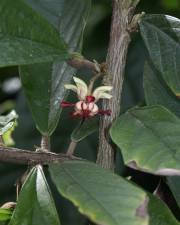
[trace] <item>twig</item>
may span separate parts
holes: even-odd
[[[77,146],[77,142],[71,141],[67,150],[66,155],[70,157],[73,156],[76,146]]]
[[[73,156],[71,156],[71,157],[61,153],[57,154],[49,152],[35,152],[21,149],[4,147],[0,146],[0,162],[7,163],[11,163],[25,165],[34,165],[39,164],[46,165],[52,162],[61,162],[69,160],[75,160],[75,159],[79,160],[81,159]]]
[[[90,95],[92,92],[92,91],[94,84],[96,81],[97,80],[104,74],[101,73],[97,73],[97,74],[93,76],[90,80],[88,90]]]
[[[50,151],[50,137],[44,135],[43,137],[42,135],[41,142],[41,150],[44,151]]]
[[[101,62],[103,63],[99,64],[94,60],[95,61],[91,61],[87,59],[82,56],[83,57],[75,56],[71,58],[66,61],[69,65],[77,69],[85,68],[91,70],[92,73],[97,74],[102,73],[100,74],[105,74],[107,70],[107,67],[106,62]]]
[[[84,68],[88,69],[96,73],[98,72],[97,69],[97,68],[95,63],[88,60],[84,58],[75,57],[73,58],[72,58],[68,60],[67,61],[68,64],[77,69]]]

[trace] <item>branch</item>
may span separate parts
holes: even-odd
[[[69,65],[77,69],[85,68],[91,70],[92,73],[97,74],[106,74],[107,70],[107,66],[105,62],[103,62],[100,64],[99,64],[95,61],[96,62],[89,61],[91,60],[86,59],[82,56],[76,56],[75,54],[75,56],[71,58],[66,61]]]
[[[90,70],[96,73],[98,72],[97,69],[96,65],[95,63],[90,61],[86,59],[81,57],[76,57],[76,56],[72,58],[68,60],[67,59],[67,63],[71,66],[77,69],[85,68]]]
[[[25,150],[15,148],[11,148],[0,146],[0,162],[7,163],[12,163],[24,165],[33,165],[40,164],[45,165],[52,162],[62,162],[68,160],[76,160],[81,159],[73,156],[68,156],[65,154],[59,153],[61,154],[50,153],[52,152],[46,152],[40,151],[36,152]]]
[[[114,0],[113,3],[113,11],[111,28],[109,48],[107,57],[106,61],[108,69],[107,70],[107,74],[104,78],[104,84],[113,86],[113,90],[112,93],[113,97],[110,101],[104,100],[102,105],[104,110],[112,109],[111,117],[106,116],[101,118],[100,125],[99,148],[98,152],[97,163],[103,167],[109,169],[114,169],[115,153],[110,141],[109,134],[109,129],[112,123],[117,117],[119,114],[120,110],[121,96],[124,77],[125,68],[128,49],[131,40],[130,33],[131,29],[133,32],[132,21],[134,22],[133,16],[134,8],[127,4],[128,1]],[[137,24],[133,24],[134,26]]]

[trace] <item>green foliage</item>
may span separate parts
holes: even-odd
[[[149,202],[148,206],[149,216],[149,225],[179,225],[179,223],[174,217],[169,209],[166,205],[166,204],[161,201],[161,200],[157,198],[152,195],[149,194]]]
[[[82,124],[82,121],[80,121],[80,122],[74,130],[72,134],[71,135],[71,140],[75,142],[78,142],[84,139],[85,138],[98,130],[99,122],[98,118],[96,117],[92,118],[85,120]]]
[[[41,166],[35,166],[30,172],[21,190],[17,205],[15,209],[11,220],[9,224],[10,225],[21,225],[19,224],[27,225],[31,225],[40,224],[49,225],[51,224],[56,225],[60,225],[59,219],[56,210],[54,202],[48,185]]]
[[[17,123],[16,120],[18,117],[18,116],[14,110],[13,109],[10,113],[5,116],[0,116],[0,135],[2,136],[4,143],[4,144],[9,146],[14,144],[14,142],[11,136],[13,131],[14,131],[15,128]]]
[[[174,93],[175,95],[179,96],[180,94],[180,64],[179,60],[180,54],[180,36],[179,32],[180,26],[180,20],[176,18],[170,16],[160,15],[146,15],[141,21],[140,26],[141,34],[143,38],[149,53],[151,60],[157,69],[161,74],[166,83]]]
[[[56,58],[65,59],[69,57],[68,51],[65,43],[58,33],[48,22],[35,12],[22,1],[20,0],[15,1],[7,0],[0,0],[0,28],[1,32],[0,47],[0,56],[1,58],[0,63],[0,67],[7,66],[28,64],[52,61]]]
[[[111,128],[111,136],[113,140],[118,146],[121,150],[125,163],[137,169],[143,170],[152,173],[156,174],[167,175],[180,174],[179,158],[180,150],[179,148],[180,144],[180,139],[178,138],[180,135],[180,121],[177,117],[161,106],[152,106],[148,107],[140,108],[135,108],[130,110],[123,115],[115,122]]]
[[[65,162],[61,164],[54,164],[50,165],[50,172],[52,176],[53,180],[57,187],[60,193],[65,197],[74,203],[79,209],[79,211],[87,216],[93,221],[98,224],[119,225],[141,225],[147,224],[147,219],[140,216],[136,215],[136,211],[143,203],[145,199],[146,195],[144,192],[116,175],[103,169],[92,163],[87,162],[83,161],[74,161],[72,162]]]
[[[0,221],[5,221],[10,219],[12,215],[12,210],[8,209],[6,209],[0,208]]]
[[[20,74],[24,89],[29,105],[31,111],[35,122],[38,129],[41,133],[47,135],[51,135],[55,129],[59,120],[61,110],[60,103],[65,96],[64,84],[70,83],[72,76],[75,72],[75,69],[67,65],[67,63],[61,60],[58,60],[53,63],[38,64],[20,67]],[[35,10],[47,19],[51,23],[63,38],[68,45],[69,51],[81,51],[82,41],[83,34],[86,23],[87,17],[89,13],[90,6],[91,0],[85,1],[80,0],[76,1],[69,0],[56,2],[40,1],[32,1],[28,0],[28,4],[32,6],[34,10]],[[71,5],[71,11],[69,11],[69,5]],[[57,14],[57,9],[61,9]],[[74,11],[76,11],[76,16],[74,15]]]
[[[179,117],[180,117],[180,109],[179,111],[180,106],[180,102],[178,98],[174,95],[163,80],[161,75],[153,66],[153,65],[148,62],[149,63],[146,63],[144,70],[144,88],[146,104],[149,105],[161,105],[165,107],[171,111]]]
[[[180,209],[180,176],[174,176],[172,177],[168,177],[167,179],[167,183],[169,186],[172,192],[179,207]]]
[[[84,30],[91,6],[91,0],[50,0],[0,0],[0,67],[18,65],[21,79],[26,98],[37,128],[41,134],[49,136],[53,133],[58,123],[61,111],[59,104],[66,96],[64,84],[69,83],[76,70],[67,65],[66,61],[76,53],[80,55],[82,48]],[[180,65],[179,61],[180,51],[180,20],[171,16],[159,15],[145,15],[140,22],[140,32],[149,54],[144,70],[144,87],[146,107],[130,109],[116,120],[110,130],[111,138],[120,149],[126,165],[134,169],[155,175],[180,175],[180,168],[179,164],[180,158],[180,113],[179,109],[180,83]],[[174,225],[179,224],[168,207],[162,201],[128,180],[101,168],[93,163],[83,160],[69,160],[56,164],[49,164],[50,175],[54,184],[50,183],[54,193],[54,186],[62,196],[71,202],[78,208],[80,213],[95,223],[106,225]],[[51,192],[41,166],[39,165],[32,168],[22,187],[16,208],[13,213],[8,210],[0,209],[0,222],[7,223],[11,219],[9,225],[35,225],[40,224],[51,225],[61,225]],[[99,129],[98,118],[94,117],[79,123],[71,135],[71,141],[80,142]],[[9,141],[11,133],[15,126],[17,117],[14,111],[6,116],[0,116],[0,135]],[[179,177],[167,177],[167,182],[179,206],[180,202],[180,184]],[[94,16],[93,24],[97,25],[97,20],[101,20],[110,13],[109,1],[107,11]],[[134,7],[138,4],[140,0],[125,0],[121,2],[125,8]],[[77,219],[73,224],[83,225]],[[58,204],[64,209],[63,200]],[[98,39],[87,38],[89,42]],[[7,186],[2,178],[0,182]],[[72,122],[64,123],[66,127]],[[72,212],[68,211],[69,218]],[[108,131],[105,136],[108,138]],[[131,173],[128,179],[131,180]],[[60,136],[62,141],[64,137]],[[94,148],[90,149],[95,152]]]

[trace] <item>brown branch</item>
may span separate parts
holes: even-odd
[[[132,30],[133,11],[131,6],[127,6],[128,1],[114,0],[113,3],[113,11],[111,28],[109,48],[106,62],[108,69],[107,74],[104,78],[104,85],[112,85],[113,87],[112,93],[113,97],[110,101],[104,100],[103,103],[103,110],[111,109],[112,113],[110,117],[106,116],[101,119],[100,125],[99,148],[98,152],[97,163],[103,167],[109,169],[114,169],[114,163],[115,153],[110,142],[109,133],[109,129],[112,123],[117,117],[119,114],[120,110],[121,96],[125,69],[127,53],[129,44],[131,40],[130,35],[130,27]]]
[[[97,74],[105,74],[107,69],[107,66],[105,62],[103,62],[100,64],[96,63],[98,62],[93,62],[89,60],[82,57],[79,57],[76,56],[72,57],[73,58],[67,60],[66,62],[71,66],[77,69],[85,68],[91,70],[92,73]]]
[[[68,156],[64,154],[60,153],[61,154],[57,154],[50,152],[46,152],[40,151],[36,152],[25,150],[15,148],[11,148],[5,147],[0,146],[0,162],[7,163],[11,163],[25,165],[33,165],[40,164],[45,165],[52,162],[62,162],[68,160],[81,159],[73,156]]]
[[[90,70],[96,73],[98,72],[96,66],[96,64],[95,63],[88,60],[84,58],[76,57],[74,57],[68,60],[67,61],[68,64],[73,67],[77,69],[85,68]]]

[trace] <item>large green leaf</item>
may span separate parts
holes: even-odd
[[[145,217],[138,216],[138,210],[145,200],[146,195],[143,191],[129,183],[127,181],[108,171],[103,169],[96,165],[92,163],[81,161],[76,161],[70,162],[71,161],[60,164],[54,164],[50,165],[50,171],[53,181],[62,195],[74,203],[79,209],[79,211],[87,216],[93,221],[98,224],[109,225],[144,225],[148,224],[148,219],[145,215]]]
[[[113,140],[121,150],[125,163],[126,164],[133,168],[149,172],[150,173],[162,175],[176,175],[180,174],[180,120],[173,114],[163,107],[159,106],[150,106],[152,107],[136,108],[130,110],[123,115],[118,118],[114,123],[110,131],[111,136]]]
[[[50,164],[50,171],[53,181],[61,194],[66,198],[73,202],[79,209],[80,212],[88,217],[97,224],[110,225],[178,225],[178,223],[166,205],[162,201],[151,195],[146,193],[141,189],[122,178],[96,165],[96,164],[85,161],[67,161],[60,164]]]
[[[69,53],[67,52],[67,48],[63,40],[59,35],[55,28],[48,23],[48,21],[34,11],[26,4],[21,0],[12,1],[10,0],[0,0],[0,59],[0,67],[8,66],[13,65],[20,65],[52,61],[56,58],[65,60],[69,57]]]
[[[60,225],[59,219],[56,210],[53,199],[51,195],[50,191],[41,166],[37,166],[32,169],[27,178],[21,190],[18,202],[9,225],[35,225],[39,224],[48,225],[52,224],[53,225]]]
[[[162,105],[174,113],[179,117],[180,117],[180,102],[177,98],[171,91],[162,79],[161,76],[161,75],[150,63],[146,63],[144,70],[144,84],[145,98],[147,105]]]
[[[51,1],[47,0],[24,0],[24,2],[25,2],[39,14],[43,16],[45,18],[58,30],[59,26],[59,18],[62,13],[63,7],[64,2],[65,4],[65,0],[55,0]]]
[[[71,140],[75,142],[78,142],[82,140],[93,133],[97,131],[99,126],[99,119],[96,117],[92,118],[86,120],[82,123],[81,121],[74,130],[71,135]]]
[[[27,99],[34,119],[38,129],[41,133],[51,135],[56,127],[58,122],[61,110],[59,104],[65,96],[64,83],[70,83],[72,77],[76,70],[69,66],[64,62],[59,61],[53,64],[49,63],[32,65],[28,66],[24,66],[20,68],[20,72],[21,78]],[[78,0],[54,1],[52,5],[50,1],[40,1],[26,0],[35,10],[51,22],[57,28],[57,22],[58,26],[59,32],[69,46],[70,51],[81,51],[83,33],[86,22],[90,7],[91,0],[83,1],[85,0]],[[60,10],[57,16],[57,9]],[[52,13],[54,16],[52,20]],[[55,18],[55,22],[53,22]]]
[[[177,203],[180,209],[180,176],[174,176],[172,177],[168,177],[167,179],[167,183],[169,186],[172,192]]]
[[[176,18],[170,16],[160,15],[146,15],[141,21],[140,26],[141,34],[143,38],[149,53],[151,59],[158,71],[160,71],[163,77],[163,78],[171,89],[176,95],[180,95],[180,60],[179,62],[180,54],[180,20]]]

